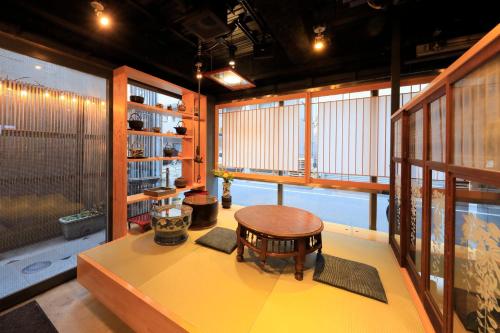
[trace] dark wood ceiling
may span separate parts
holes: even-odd
[[[204,71],[226,66],[229,58],[228,44],[236,45],[237,69],[256,83],[256,88],[241,92],[230,92],[221,86],[204,79],[203,92],[215,95],[221,100],[326,84],[389,76],[392,18],[395,14],[400,18],[402,67],[402,74],[419,73],[446,67],[465,50],[459,48],[446,52],[437,52],[425,57],[416,56],[416,45],[430,43],[438,48],[447,40],[459,37],[484,34],[498,23],[495,1],[483,0],[468,2],[425,0],[374,0],[389,4],[379,11],[369,6],[365,0],[236,0],[218,1],[184,0],[114,0],[102,1],[106,11],[112,18],[112,27],[104,30],[98,26],[89,1],[81,0],[75,1],[3,0],[0,15],[0,30],[25,38],[63,48],[77,55],[116,67],[125,64],[189,87],[194,88],[194,65],[198,40],[186,22],[190,22],[201,9],[206,9],[222,19],[230,32],[225,35],[202,41]],[[330,44],[322,54],[312,52],[313,26],[324,23]],[[268,49],[267,57],[259,57],[254,54],[255,43]]]

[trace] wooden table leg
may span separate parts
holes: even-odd
[[[298,254],[295,258],[295,279],[300,281],[303,280],[303,272],[305,257],[305,243],[306,239],[305,238],[301,238],[296,240],[297,246]]]
[[[267,238],[261,238],[261,248],[260,259],[263,264],[265,264],[267,254],[268,240]]]
[[[316,237],[317,237],[317,242],[319,242],[318,254],[321,254],[322,252],[322,236],[320,232]]]
[[[243,261],[244,243],[243,245],[242,237],[244,237],[245,229],[243,228],[238,224],[237,231],[236,230],[237,236],[237,254],[236,258],[238,262],[242,262]]]

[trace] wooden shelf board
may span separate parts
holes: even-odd
[[[195,183],[193,184],[184,188],[178,188],[175,193],[168,194],[163,196],[155,197],[150,196],[143,194],[145,193],[140,193],[132,195],[127,196],[127,205],[131,204],[144,201],[153,200],[160,200],[168,198],[175,197],[182,193],[190,190],[193,189],[199,188],[204,186],[203,184],[199,184]]]
[[[197,117],[195,117],[193,113],[185,112],[181,112],[170,110],[165,109],[167,108],[161,108],[144,104],[137,103],[128,101],[127,103],[128,107],[138,109],[142,111],[151,112],[168,115],[181,118],[187,118],[185,119],[192,118],[197,119]]]
[[[135,135],[150,136],[169,137],[181,139],[191,139],[194,138],[190,135],[180,135],[169,133],[160,133],[144,131],[127,130],[128,135]]]
[[[127,158],[127,161],[130,162],[141,162],[160,161],[164,161],[183,160],[191,160],[194,158],[190,156],[179,156],[177,157],[157,157],[137,158]]]

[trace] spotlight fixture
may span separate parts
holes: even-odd
[[[195,64],[196,70],[196,78],[199,82],[203,78],[203,74],[202,73],[201,68],[203,65],[201,57],[202,55],[202,48],[201,41],[198,41],[197,57],[197,60]]]
[[[235,55],[237,48],[235,45],[231,44],[230,46],[229,44],[229,58],[228,65],[232,67],[233,68],[235,68],[236,63],[235,59]]]
[[[100,2],[96,1],[92,1],[90,4],[93,9],[96,16],[98,20],[99,25],[103,27],[107,27],[110,25],[111,21],[109,16],[104,13],[104,7]]]
[[[324,35],[324,32],[326,29],[324,25],[320,25],[315,27],[314,28],[315,36],[313,46],[314,50],[318,52],[322,51],[326,46],[326,39]]]
[[[202,63],[200,62],[198,62],[195,64],[196,68],[196,79],[201,80],[203,77],[203,75],[201,71]]]

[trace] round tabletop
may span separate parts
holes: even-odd
[[[311,236],[320,233],[323,229],[323,222],[315,215],[307,211],[292,207],[273,205],[258,205],[242,208],[235,213],[235,218],[239,224],[249,229],[271,236],[293,238]]]
[[[213,204],[217,203],[217,198],[213,196],[207,195],[193,195],[186,197],[183,202],[186,204],[193,205],[206,205]]]

